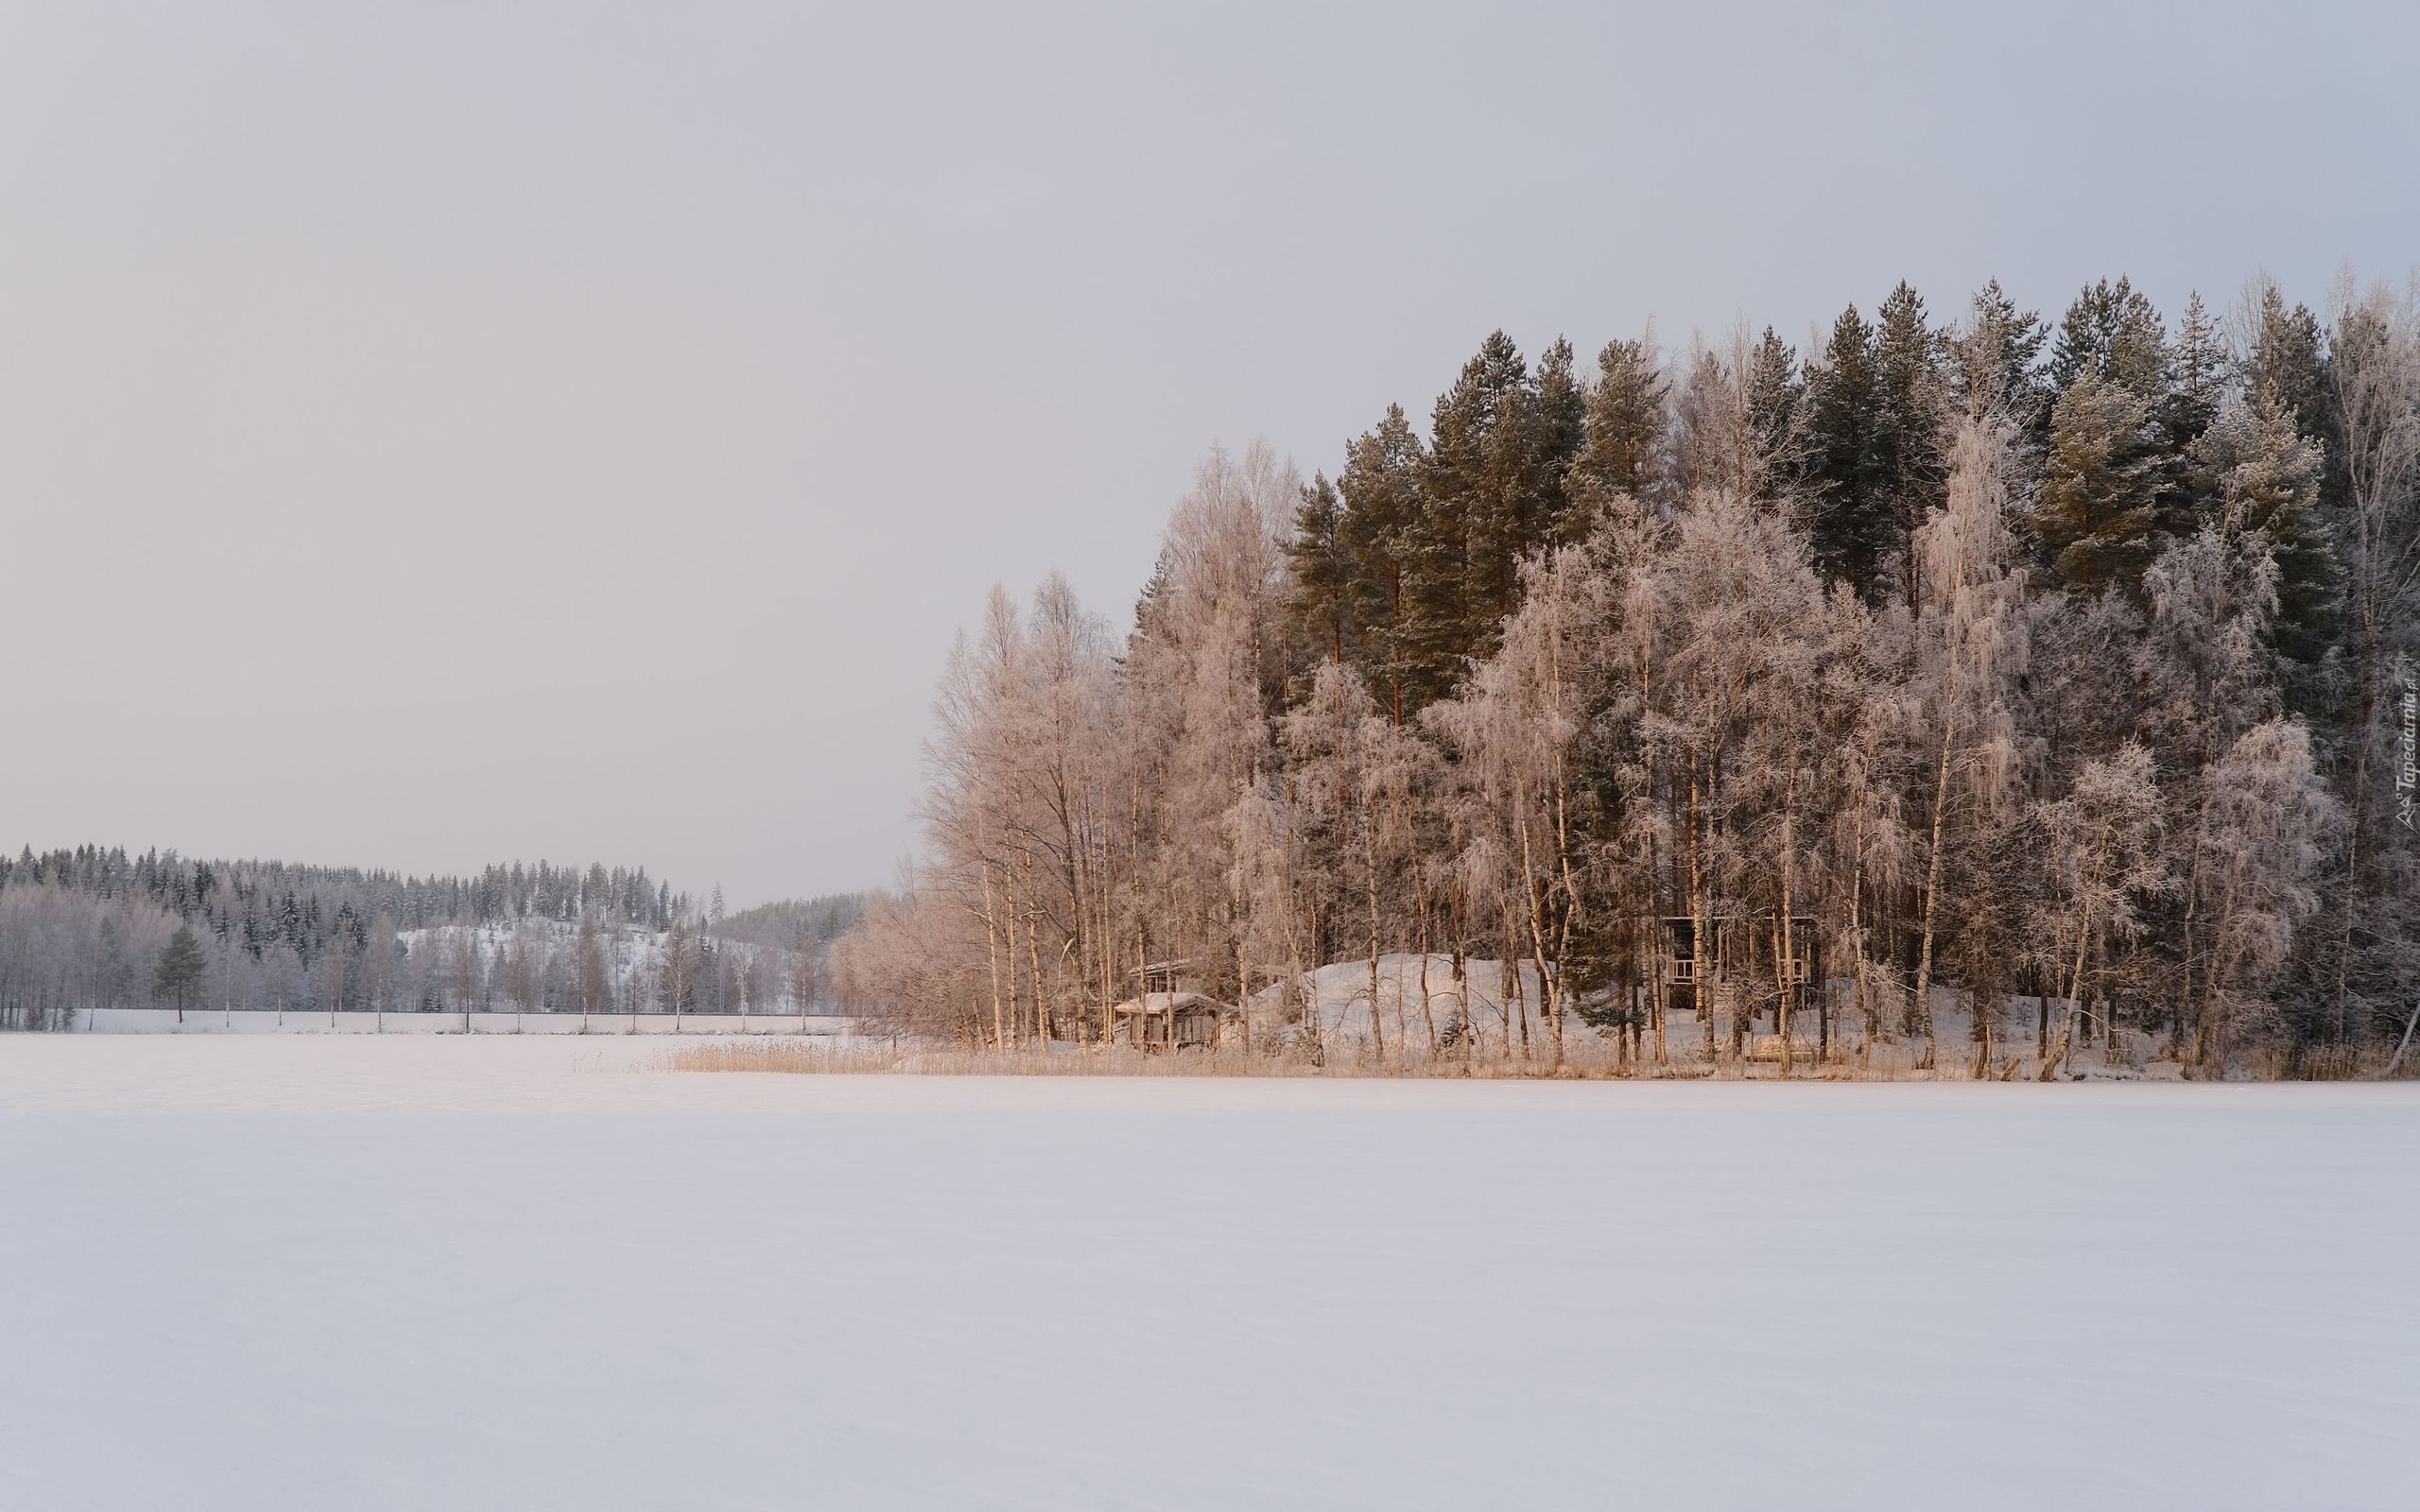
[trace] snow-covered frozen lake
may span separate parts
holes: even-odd
[[[0,1038],[0,1500],[10,1508],[1023,1508],[1950,1507],[2409,1508],[2420,1476],[2420,1087],[1714,1085],[737,1076],[660,1073],[661,1044],[554,1039],[16,1036]]]

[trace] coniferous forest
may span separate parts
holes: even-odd
[[[297,1013],[488,1011],[593,1013],[799,1011],[822,1000],[824,949],[856,916],[854,894],[725,913],[719,888],[703,903],[634,868],[493,865],[475,877],[412,876],[388,871],[257,861],[193,860],[167,852],[86,847],[0,858],[0,1028],[77,1029],[92,1009],[171,1005],[178,1009],[274,1008]]]
[[[1996,284],[1943,314],[1903,282],[1869,313],[1852,304],[1802,352],[1770,328],[1666,351],[1651,336],[1524,353],[1500,331],[1485,340],[1420,421],[1393,404],[1307,483],[1265,447],[1213,452],[1167,523],[1157,564],[1121,634],[1053,577],[1023,604],[999,590],[945,670],[930,745],[925,859],[838,947],[842,988],[861,1008],[975,1049],[1130,1039],[1147,988],[1211,999],[1216,1041],[1238,1054],[1376,1068],[1877,1067],[2005,1078],[2160,1062],[2186,1075],[2375,1074],[2408,1036],[2420,977],[2411,805],[2414,576],[2420,572],[2420,328],[2410,294],[2346,282],[2316,310],[2262,281],[2223,311],[2196,297],[2165,313],[2122,279],[2094,283],[2055,317],[2019,309]]]

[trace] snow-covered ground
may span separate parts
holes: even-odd
[[[0,1037],[0,1497],[9,1508],[1592,1507],[2408,1507],[2420,1479],[2420,1088],[2355,1086],[1695,1085],[726,1075],[659,1072],[669,1045],[627,1038],[55,1036]]]

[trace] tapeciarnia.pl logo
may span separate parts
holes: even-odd
[[[2398,698],[2399,759],[2395,779],[2396,809],[2399,822],[2409,831],[2414,828],[2415,789],[2420,789],[2420,686],[2415,686],[2411,664],[2408,661],[2400,667],[2402,689]]]

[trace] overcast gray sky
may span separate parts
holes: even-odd
[[[6,4],[0,18],[0,844],[97,842],[449,871],[510,858],[630,862],[743,902],[881,881],[911,842],[918,747],[946,643],[996,578],[1021,593],[1053,564],[1120,620],[1149,566],[1161,519],[1208,443],[1266,435],[1310,472],[1397,399],[1418,413],[1496,325],[1531,350],[1564,332],[1585,352],[1654,318],[1668,340],[1745,318],[1790,335],[1907,276],[1946,315],[1988,276],[2054,315],[2085,279],[2128,271],[2171,313],[2196,285],[2223,306],[2259,268],[2315,302],[2342,263],[2399,275],[2420,257],[2420,29],[2409,6],[1655,6],[1207,9],[740,5]]]

